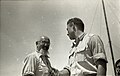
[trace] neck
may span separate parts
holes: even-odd
[[[41,50],[37,50],[37,52],[43,55],[47,55],[48,54],[47,50],[39,49]]]
[[[43,49],[37,49],[37,52],[42,54]]]
[[[76,39],[79,39],[77,38],[85,32],[80,31],[76,31],[75,36],[76,34]]]

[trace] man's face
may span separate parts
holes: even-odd
[[[36,42],[38,42],[38,44],[36,45],[38,50],[39,51],[41,50],[39,49],[48,50],[50,45],[50,40],[45,38],[41,38],[41,40]]]
[[[73,28],[74,27],[73,24],[69,23],[67,26],[67,28],[68,34],[67,34],[71,40],[74,40],[75,38],[75,32]],[[72,26],[71,27],[71,25],[72,25]]]

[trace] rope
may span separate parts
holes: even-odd
[[[101,28],[102,16],[100,16],[100,25],[99,23],[100,29],[100,37],[101,35]],[[102,8],[100,8],[101,7],[103,6],[101,4],[100,6],[99,4],[100,11],[100,15],[102,15]]]
[[[120,46],[119,48],[116,44],[112,43],[112,45],[119,49],[120,49]]]
[[[109,0],[108,0],[111,5],[116,9],[119,10],[115,5],[117,4],[115,3],[114,4]],[[115,0],[113,1],[115,2]]]
[[[94,16],[92,21],[89,33],[91,32],[93,25],[94,20],[96,15],[97,9],[99,2],[99,0],[97,0],[98,2],[96,6],[95,13],[94,11]]]
[[[119,18],[117,17],[112,7],[113,6],[111,2],[111,6],[109,0],[107,2],[108,6],[113,14],[116,18],[119,24],[120,24]],[[117,9],[115,6],[114,7]],[[109,2],[109,3],[108,4],[108,2]]]

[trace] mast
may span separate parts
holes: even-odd
[[[109,30],[108,25],[106,14],[105,8],[104,1],[102,0],[102,2],[104,14],[106,26],[108,36],[109,44],[111,52],[111,53],[113,64],[115,76],[116,76],[115,64],[113,52],[111,41]]]

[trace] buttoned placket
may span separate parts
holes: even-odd
[[[73,68],[75,72],[74,71],[74,76],[77,76],[77,66],[76,66],[78,63],[77,59],[77,55],[78,51],[77,52],[78,48],[77,46],[80,44],[81,44],[83,38],[82,37],[86,35],[85,33],[81,35],[78,37],[78,42],[74,42],[71,50],[72,53],[71,54],[74,52],[73,57],[73,59],[74,57],[73,62],[71,66],[75,66]],[[84,61],[86,59],[84,55],[83,57]]]
[[[77,47],[73,47],[75,48],[74,53],[73,57],[74,55],[74,64],[72,64],[76,66],[74,67],[75,71],[75,74],[73,75],[78,76],[77,68],[78,70],[77,66],[78,62],[77,55],[79,48]],[[86,57],[84,56],[83,57],[83,61],[85,61]],[[78,43],[81,44],[83,42],[81,41]],[[85,51],[84,54],[85,55]],[[86,49],[86,48],[85,47],[85,49]]]
[[[78,50],[79,50],[77,46],[74,48],[76,48],[75,53],[74,52],[75,55],[74,56],[75,60],[74,58],[75,64],[75,76],[78,76],[78,72],[77,71],[78,68],[77,67],[78,62],[77,57]],[[82,41],[79,41],[79,45],[81,42]]]
[[[74,56],[75,60],[74,58],[75,62],[75,76],[77,75],[77,65],[76,67],[77,63],[77,51],[76,53],[77,48],[77,46],[75,51],[74,55],[75,54]]]
[[[71,66],[73,67],[74,71],[73,76],[77,76],[77,65],[76,67],[77,63],[77,51],[76,53],[77,47],[72,48],[74,49],[74,51],[73,58],[74,58],[73,62]]]

